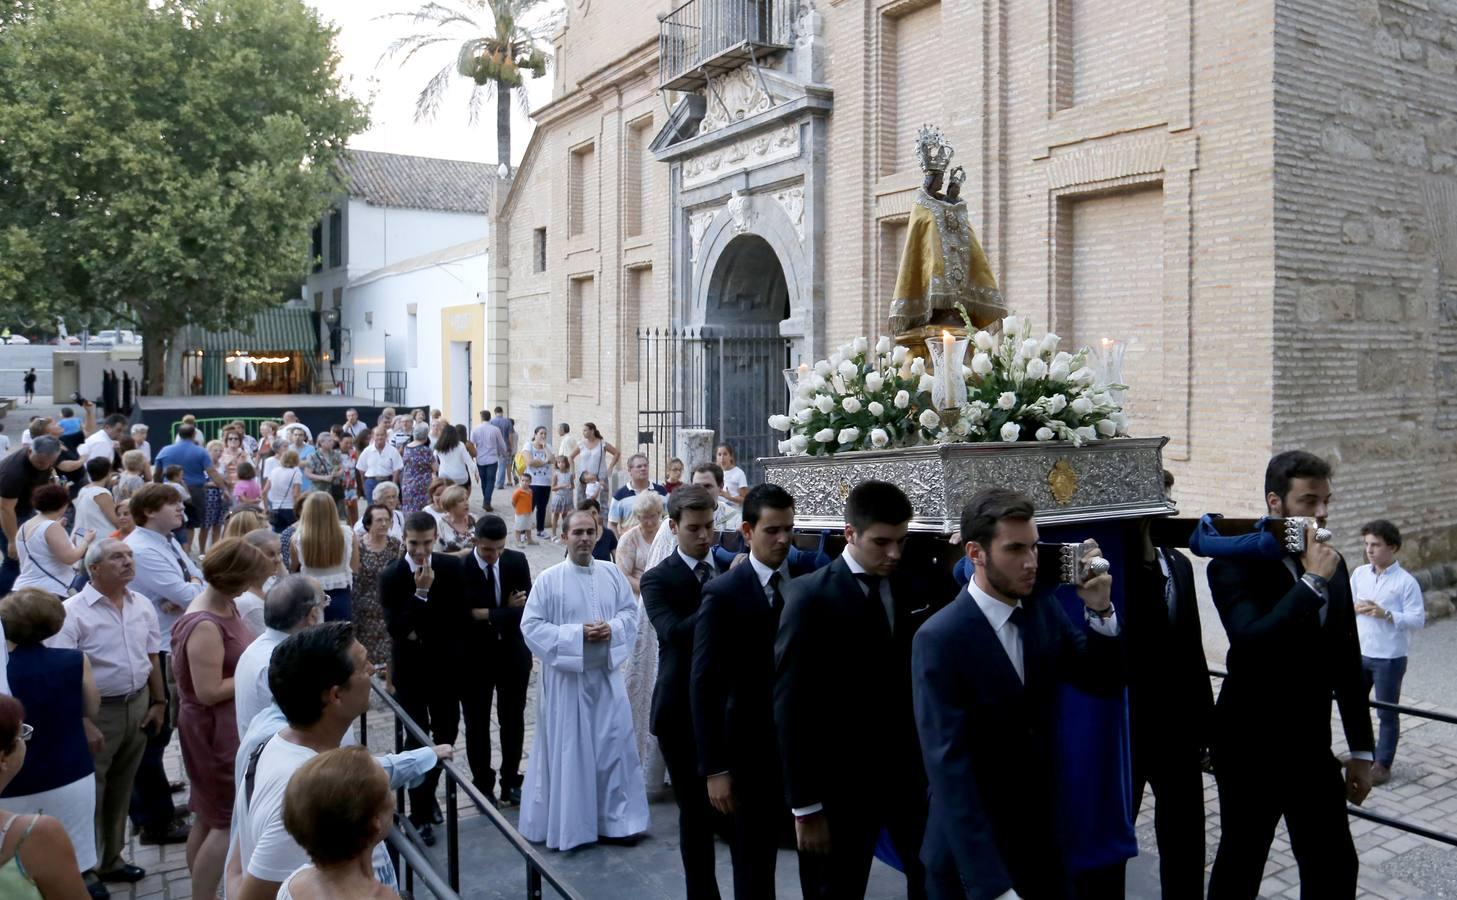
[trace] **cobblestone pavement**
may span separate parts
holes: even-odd
[[[1402,737],[1391,783],[1374,789],[1366,804],[1369,809],[1450,833],[1457,833],[1457,728],[1407,716],[1402,718]],[[1394,898],[1457,897],[1457,850],[1364,820],[1352,819],[1351,827],[1361,862],[1359,899]],[[127,858],[147,870],[148,876],[134,887],[113,886],[112,896],[140,900],[180,900],[191,896],[183,846],[156,847],[139,845],[132,838]],[[1260,896],[1274,898],[1299,897],[1298,877],[1283,823],[1272,847]],[[1134,863],[1135,869],[1156,871],[1152,797],[1146,797],[1136,823],[1141,854],[1147,855]],[[370,746],[381,753],[393,749],[393,723],[377,700],[367,718]],[[1217,794],[1213,778],[1205,775],[1207,859],[1212,863],[1219,836]],[[535,574],[562,559],[561,545],[547,543],[525,548]],[[166,758],[170,777],[184,778],[175,740]],[[534,729],[534,676],[526,714],[528,754]],[[1158,896],[1136,893],[1137,878],[1130,877],[1130,896]],[[1457,622],[1441,622],[1432,628],[1457,629]],[[464,738],[457,742],[458,758],[464,759]],[[461,807],[463,817],[477,814],[466,804]],[[499,495],[497,509],[507,508],[505,495]],[[1438,709],[1430,703],[1412,702],[1415,707]],[[185,804],[184,795],[179,795],[179,808]],[[1333,732],[1341,734],[1337,718]]]

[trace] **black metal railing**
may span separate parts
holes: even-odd
[[[1440,843],[1457,847],[1457,835],[1445,833],[1348,803],[1347,811],[1350,816],[1370,821]],[[1392,711],[1397,713],[1449,724],[1457,725],[1457,715],[1377,700],[1368,700],[1369,706],[1374,709]],[[1221,678],[1227,677],[1226,671],[1210,667],[1208,671],[1212,677]]]
[[[397,789],[395,827],[389,847],[398,869],[404,861],[401,884],[407,892],[413,890],[413,880],[417,877],[441,900],[457,900],[460,887],[459,820],[458,794],[462,791],[478,813],[493,825],[522,858],[526,865],[525,896],[530,900],[543,898],[543,886],[548,885],[565,900],[586,900],[581,894],[564,883],[548,866],[544,859],[473,783],[472,779],[452,761],[441,761],[445,788],[446,872],[441,876],[425,852],[425,845],[414,825],[405,817],[405,789]],[[372,683],[372,690],[394,716],[395,752],[406,750],[407,736],[419,745],[432,746],[434,742],[405,711],[377,678]],[[360,744],[368,746],[367,713],[359,721]],[[402,843],[409,850],[400,850]]]
[[[390,405],[395,406],[404,405],[408,380],[408,372],[400,370],[373,370],[366,373],[366,387],[371,393],[373,405],[378,406]]]
[[[660,20],[660,87],[671,90],[692,90],[704,85],[708,74],[723,72],[790,46],[798,0],[688,0]]]

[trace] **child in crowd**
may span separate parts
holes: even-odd
[[[548,509],[548,531],[553,541],[558,540],[557,533],[558,517],[570,511],[573,504],[573,481],[570,460],[565,456],[559,454],[556,458],[551,487],[551,497]]]
[[[163,481],[176,491],[185,503],[190,503],[190,493],[183,479],[183,469],[181,465],[173,464],[165,467],[163,471]]]
[[[146,483],[149,468],[144,451],[137,449],[125,451],[122,456],[123,471],[113,489],[113,499],[119,503],[128,499]]]
[[[595,473],[591,472],[583,472],[581,478],[584,499],[593,500],[597,499],[601,489],[601,486]]]
[[[669,460],[666,471],[667,477],[664,486],[666,490],[669,494],[683,484],[682,478],[685,466],[682,460],[675,457]]]
[[[351,526],[358,520],[358,510],[357,453],[354,447],[355,442],[352,435],[343,432],[339,438],[344,503],[348,521]]]
[[[531,480],[529,475],[519,475],[518,486],[512,495],[512,504],[515,515],[514,528],[518,545],[535,544],[534,532],[534,508],[530,484]]]
[[[123,540],[135,530],[135,523],[131,516],[129,499],[124,499],[117,502],[114,507],[117,523],[117,528],[108,536]]]
[[[257,472],[255,466],[250,462],[245,460],[237,465],[237,479],[233,487],[232,508],[234,512],[244,509],[258,511],[262,509],[261,498],[261,487],[257,479]]]

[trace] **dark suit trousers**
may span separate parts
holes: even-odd
[[[1196,740],[1162,739],[1149,733],[1133,743],[1133,807],[1135,815],[1141,804],[1145,785],[1153,790],[1155,805],[1155,827],[1158,850],[1161,887],[1163,900],[1200,900],[1204,895],[1205,850],[1203,780],[1200,765],[1200,753]]]
[[[679,809],[679,838],[688,900],[717,900],[720,896],[715,871],[714,826],[717,813],[708,801],[705,779],[698,774],[696,744],[690,728],[666,729],[658,736],[659,744],[673,787],[675,799]]]
[[[1210,882],[1209,900],[1253,900],[1259,893],[1268,852],[1280,817],[1284,815],[1298,869],[1303,900],[1350,900],[1356,893],[1358,862],[1348,824],[1343,772],[1329,750],[1307,751],[1280,750],[1285,755],[1278,766],[1259,765],[1268,755],[1254,752],[1255,743],[1245,742],[1224,753],[1216,752],[1214,760],[1220,798],[1221,838]]]
[[[529,659],[524,665],[492,634],[472,643],[479,648],[490,642],[482,651],[483,662],[459,683],[466,731],[467,756],[475,786],[489,793],[496,785],[496,773],[492,766],[491,733],[491,707],[494,694],[499,726],[501,753],[500,783],[503,788],[518,787],[523,783],[520,768],[524,738],[524,711],[530,671]]]
[[[460,710],[457,689],[458,680],[454,672],[443,666],[431,665],[423,660],[397,656],[394,678],[396,698],[409,716],[438,744],[454,744],[459,734]],[[409,791],[411,821],[418,825],[429,822],[435,801],[434,797],[440,776],[438,765],[426,775],[421,785]],[[406,749],[413,749],[422,745],[407,734]]]
[[[778,851],[778,839],[789,813],[783,804],[779,778],[755,773],[734,773],[733,790],[735,804],[730,841],[735,898],[761,898],[771,900],[775,897],[775,875]]]
[[[896,805],[886,810],[867,810],[862,806],[826,803],[824,814],[828,816],[832,852],[823,856],[801,854],[799,858],[801,887],[806,900],[858,900],[865,896],[871,866],[883,819],[893,847],[906,869],[908,900],[926,899],[925,872],[919,855],[927,818],[924,803],[900,802],[905,799],[898,796]]]

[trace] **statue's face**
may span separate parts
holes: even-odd
[[[925,187],[928,192],[935,193],[940,193],[943,183],[943,177],[941,173],[937,172],[928,172],[926,178],[925,183]]]

